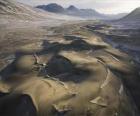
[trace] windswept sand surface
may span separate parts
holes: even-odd
[[[92,32],[90,28],[86,25],[94,25],[94,22],[85,22],[77,23],[71,23],[53,27],[43,26],[36,28],[29,28],[7,29],[7,31],[3,30],[0,43],[1,51],[1,69],[0,76],[1,74],[0,91],[0,116],[71,116],[139,116],[140,102],[139,97],[140,99],[140,79],[139,68],[135,62],[133,62],[132,58],[126,54],[119,51],[103,41],[102,37]]]

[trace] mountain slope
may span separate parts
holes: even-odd
[[[66,9],[69,11],[79,11],[79,9],[72,5],[71,5]]]
[[[41,8],[41,9],[51,12],[55,12],[55,13],[59,12],[57,13],[64,12],[65,9],[61,6],[55,3],[50,3],[52,4],[46,5],[48,6],[44,5],[37,6],[37,8]]]
[[[140,7],[138,8],[137,8],[129,14],[128,15],[121,19],[121,21],[134,21],[132,22],[136,21],[140,22]]]
[[[9,17],[24,19],[29,19],[40,18],[44,17],[42,13],[41,15],[41,11],[40,13],[39,10],[36,9],[36,10],[29,6],[23,4],[8,0],[1,0],[0,3],[0,17],[6,17],[4,16]]]
[[[71,8],[73,7],[71,5],[68,9],[67,7],[67,11],[68,13],[67,14],[81,17],[88,18],[98,18],[96,19],[100,18],[98,19],[107,18],[104,14],[101,14],[96,11],[92,9],[79,9],[75,7]]]

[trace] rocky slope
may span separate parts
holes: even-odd
[[[37,10],[33,10],[33,8],[29,6],[21,4],[22,3],[16,3],[12,1],[8,0],[1,0],[0,3],[0,17],[5,16],[10,16],[14,18],[19,18],[23,19],[21,18],[27,19],[40,18],[38,17],[42,18],[43,16],[39,10],[35,9]]]

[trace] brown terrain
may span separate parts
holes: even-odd
[[[14,18],[7,22],[0,24],[0,66],[1,70],[0,73],[1,78],[0,83],[0,116],[139,116],[140,104],[140,83],[140,75],[138,63],[133,56],[125,51],[116,48],[106,42],[106,34],[101,33],[101,29],[93,28],[95,26],[109,29],[112,27],[105,25],[101,25],[100,21],[87,21],[79,19],[73,19],[69,20],[66,18],[59,19],[55,18],[55,14],[49,14],[53,20],[49,20],[45,17],[38,19],[28,19],[16,18],[16,23]],[[9,14],[8,17],[12,18]],[[3,18],[0,19],[4,22]]]

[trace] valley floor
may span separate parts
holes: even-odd
[[[0,66],[1,70],[0,75],[1,75],[0,88],[0,115],[5,116],[71,116],[139,116],[140,104],[140,84],[140,77],[139,66],[137,62],[130,54],[125,53],[105,42],[107,37],[101,31],[112,27],[102,25],[96,21],[77,21],[75,22],[67,22],[62,24],[50,26],[39,25],[37,26],[29,25],[26,27],[22,27],[11,28],[6,25],[0,28]]]

